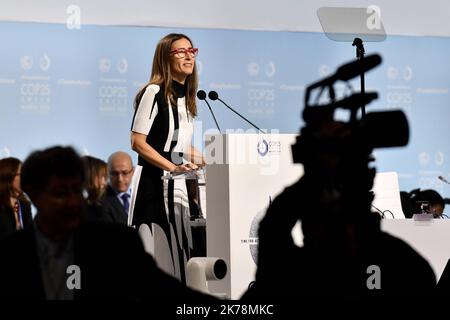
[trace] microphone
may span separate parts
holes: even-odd
[[[346,64],[340,66],[334,74],[324,79],[310,85],[308,87],[309,90],[313,89],[318,87],[329,86],[338,80],[347,81],[359,75],[363,72],[366,72],[377,66],[381,63],[381,56],[377,54],[373,54],[366,57],[362,60],[356,60]]]
[[[199,90],[197,93],[197,98],[201,100],[205,101],[211,113],[217,128],[221,134],[221,131],[215,116],[210,106],[210,105],[206,99],[206,92],[203,90]]]
[[[215,91],[210,91],[208,94],[209,99],[214,100],[212,101],[218,100],[228,108],[244,120],[255,128],[262,133],[265,134],[261,129],[244,117],[232,108],[222,100],[219,97],[218,93]]]
[[[359,93],[354,93],[350,96],[337,101],[332,102],[326,105],[322,105],[319,109],[315,107],[305,108],[302,115],[306,123],[315,123],[322,120],[324,116],[324,112],[328,113],[340,107],[341,108],[349,110],[355,112],[362,103],[367,104],[373,100],[378,98],[378,94],[375,92],[369,92],[365,94]]]
[[[438,176],[438,179],[447,184],[450,184],[450,182],[447,180],[442,176]],[[450,204],[450,198],[444,198],[443,201],[444,199],[444,204]]]
[[[450,182],[447,180],[442,176],[438,176],[438,179],[447,184],[450,184]]]
[[[331,86],[338,80],[347,81],[372,69],[380,64],[382,60],[380,55],[376,54],[368,56],[361,60],[356,60],[349,63],[345,64],[338,68],[336,72],[332,75],[322,80],[320,80],[312,84],[307,87],[304,100],[306,105],[308,105],[311,90],[320,87],[330,87],[331,94],[334,98],[334,91]]]
[[[336,76],[338,80],[347,81],[359,75],[363,72],[366,72],[379,65],[382,61],[381,56],[377,54],[367,56],[362,60],[357,60],[346,64],[342,66],[337,69]]]

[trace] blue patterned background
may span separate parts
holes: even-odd
[[[62,24],[0,22],[0,75],[0,157],[15,156],[23,159],[34,149],[56,144],[72,144],[81,152],[104,158],[117,149],[129,151],[129,130],[132,116],[134,95],[149,78],[154,49],[158,40],[169,32],[180,32],[188,34],[200,50],[198,61],[201,89],[218,91],[221,98],[261,128],[277,130],[282,133],[297,133],[302,124],[301,114],[305,86],[334,72],[338,66],[353,59],[355,54],[351,43],[330,41],[323,33],[281,32],[199,29],[184,29],[133,27],[84,26],[79,30],[69,30]],[[385,42],[365,43],[366,54],[379,53],[383,58],[383,64],[366,74],[366,89],[378,91],[379,99],[367,107],[367,111],[402,108],[410,121],[411,137],[408,147],[376,151],[378,171],[398,171],[401,189],[434,188],[446,197],[450,197],[450,186],[438,181],[437,176],[441,175],[450,180],[450,171],[447,159],[450,154],[450,145],[446,142],[450,134],[450,99],[448,90],[450,79],[448,60],[450,53],[450,39],[444,37],[388,36]],[[248,125],[218,102],[211,102],[222,130],[251,129]],[[198,101],[199,114],[196,125],[197,131],[195,145],[202,147],[202,134],[216,128],[204,102]],[[355,90],[359,90],[359,78],[351,82]],[[344,86],[340,84],[337,91],[342,94]]]

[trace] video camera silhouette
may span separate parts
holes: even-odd
[[[302,115],[306,125],[301,130],[296,142],[292,147],[292,151],[294,163],[305,163],[306,159],[311,153],[324,152],[331,150],[343,150],[350,145],[356,145],[370,150],[377,148],[399,147],[407,145],[409,138],[409,128],[407,119],[403,111],[397,110],[367,113],[364,117],[358,116],[358,111],[364,106],[379,97],[376,92],[368,92],[364,93],[356,92],[339,100],[336,97],[334,85],[339,81],[348,81],[364,72],[368,71],[377,66],[381,63],[381,57],[375,53],[361,60],[356,60],[343,65],[332,75],[316,82],[307,87],[305,95],[304,109]],[[336,121],[334,112],[338,109],[348,110],[350,114],[349,120],[346,124],[352,133],[344,138],[340,137],[333,139],[320,139],[316,134],[321,125],[327,122]],[[319,99],[325,90],[327,90],[329,103],[325,104],[318,104]],[[320,90],[314,103],[310,103],[312,90]]]

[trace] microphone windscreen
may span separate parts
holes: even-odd
[[[213,100],[213,101],[218,99],[219,97],[217,92],[215,91],[210,91],[208,95],[209,99]]]
[[[347,81],[361,74],[361,72],[366,72],[379,65],[382,61],[381,56],[377,54],[373,54],[365,57],[364,59],[351,62],[339,67],[336,73],[337,78],[344,81]]]
[[[206,98],[206,92],[203,90],[199,90],[197,93],[197,98],[201,100],[205,100]]]

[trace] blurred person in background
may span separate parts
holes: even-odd
[[[107,171],[107,165],[105,161],[91,156],[83,156],[82,158],[86,175],[86,184],[85,188],[86,192],[85,196],[87,201],[86,219],[90,221],[99,221],[106,222],[110,221],[104,210],[102,202],[106,191]]]
[[[444,218],[448,218],[448,216],[444,214],[445,205],[445,201],[443,197],[436,191],[432,189],[421,190],[419,189],[414,189],[408,193],[404,191],[400,192],[401,198],[402,208],[404,212],[406,218],[412,218],[414,214],[418,214],[423,213],[433,214],[433,218],[441,219]]]
[[[21,180],[21,168],[22,164],[20,160],[9,156],[8,158],[0,159],[0,240],[30,224],[32,220],[31,209],[30,203],[24,195],[21,189],[20,178]]]

